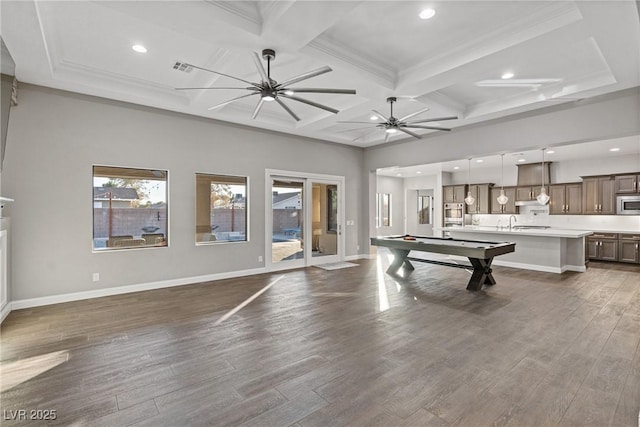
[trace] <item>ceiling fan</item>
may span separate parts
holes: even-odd
[[[250,96],[259,95],[260,99],[252,115],[252,119],[256,118],[265,102],[275,101],[298,122],[300,119],[281,98],[285,98],[328,111],[335,114],[340,112],[333,108],[296,96],[297,93],[351,94],[355,94],[356,90],[346,89],[314,88],[292,88],[291,85],[331,71],[330,67],[326,66],[298,75],[280,83],[272,79],[270,75],[270,65],[276,55],[273,49],[263,49],[261,57],[267,61],[267,69],[265,70],[258,54],[253,51],[253,59],[261,79],[259,83],[252,82],[223,73],[186,63],[178,62],[174,63],[174,69],[188,72],[190,67],[227,77],[249,84],[249,87],[198,87],[176,88],[176,90],[209,90],[242,89],[247,90],[251,93],[239,96],[217,105],[207,108],[212,110]]]
[[[405,116],[399,119],[393,116],[393,104],[397,101],[397,97],[388,97],[386,102],[390,103],[390,115],[388,118],[376,110],[372,110],[374,114],[384,121],[382,122],[374,123],[377,128],[385,129],[386,134],[385,139],[386,143],[391,135],[399,131],[403,132],[417,139],[421,139],[421,135],[415,133],[409,130],[414,128],[419,129],[428,129],[435,130],[450,131],[451,129],[438,126],[427,126],[420,123],[424,123],[458,119],[458,116],[450,116],[419,120],[407,121],[409,119],[429,110],[429,108],[423,109]],[[369,122],[349,121],[340,121],[337,123],[348,123],[373,124]]]

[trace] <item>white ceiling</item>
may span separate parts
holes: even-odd
[[[640,24],[637,1],[300,1],[38,1],[2,1],[1,35],[16,63],[15,74],[20,81],[361,147],[384,143],[385,133],[372,125],[342,124],[336,121],[369,121],[373,108],[388,116],[387,96],[397,96],[396,118],[429,107],[419,119],[455,115],[460,119],[440,123],[452,128],[518,113],[634,87],[640,86]],[[172,69],[178,60],[255,82],[261,80],[250,55],[265,48],[275,49],[277,57],[272,65],[272,78],[279,81],[328,65],[334,70],[292,86],[355,89],[356,95],[305,94],[304,98],[341,110],[338,115],[291,100],[288,105],[302,119],[297,122],[275,102],[266,103],[256,120],[250,119],[259,97],[250,97],[211,111],[207,108],[249,92],[242,90],[210,90],[176,91],[176,87],[238,86],[237,80],[198,70],[187,73]],[[428,5],[437,11],[433,19],[421,20],[417,14]],[[514,84],[532,79],[548,79],[535,86]],[[130,48],[138,42],[149,50],[141,55]],[[500,80],[505,71],[516,73],[512,80]]]

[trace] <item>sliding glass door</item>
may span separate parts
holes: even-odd
[[[271,261],[273,265],[283,263],[288,264],[292,267],[299,266],[304,266],[305,250],[304,240],[305,232],[305,200],[304,181],[285,177],[271,177],[271,192],[272,196],[271,209],[272,224],[271,241]]]
[[[284,269],[301,267],[339,261],[344,258],[344,238],[342,225],[343,209],[343,199],[342,190],[345,180],[341,177],[332,177],[295,173],[271,172],[267,171],[267,178],[269,199],[267,217],[267,259],[272,269]]]

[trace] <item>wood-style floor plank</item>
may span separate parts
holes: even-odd
[[[497,284],[472,293],[465,289],[469,272],[435,265],[419,264],[410,276],[387,276],[389,257],[381,250],[378,259],[358,261],[359,267],[330,271],[308,268],[13,311],[0,328],[0,373],[2,425],[43,425],[42,421],[7,419],[18,410],[55,409],[58,419],[47,422],[52,425],[223,426],[376,426],[393,427],[438,426],[628,426],[637,423],[640,406],[640,267],[592,262],[585,273],[568,272],[561,275],[494,267]],[[230,317],[227,313],[281,276],[274,286]]]

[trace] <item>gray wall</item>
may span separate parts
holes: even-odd
[[[21,86],[20,104],[12,109],[2,183],[6,193],[15,198],[16,202],[5,208],[5,214],[12,217],[12,300],[17,300],[235,271],[264,267],[258,256],[264,256],[265,168],[346,176],[346,218],[362,219],[360,194],[366,193],[362,179],[363,153],[361,149],[240,126],[25,84]],[[160,169],[169,171],[170,248],[164,248],[98,253],[92,253],[92,164]],[[195,201],[195,172],[249,176],[250,242],[218,245],[194,246]],[[357,255],[356,246],[366,244],[367,236],[360,236],[357,227],[346,227],[346,255]],[[92,282],[93,272],[100,272],[100,282]],[[43,214],[42,206],[51,207]]]
[[[404,230],[405,214],[404,180],[401,178],[396,178],[384,176],[377,176],[377,193],[387,193],[391,194],[391,226],[378,228],[376,235],[380,236],[389,235],[398,235],[403,234]]]

